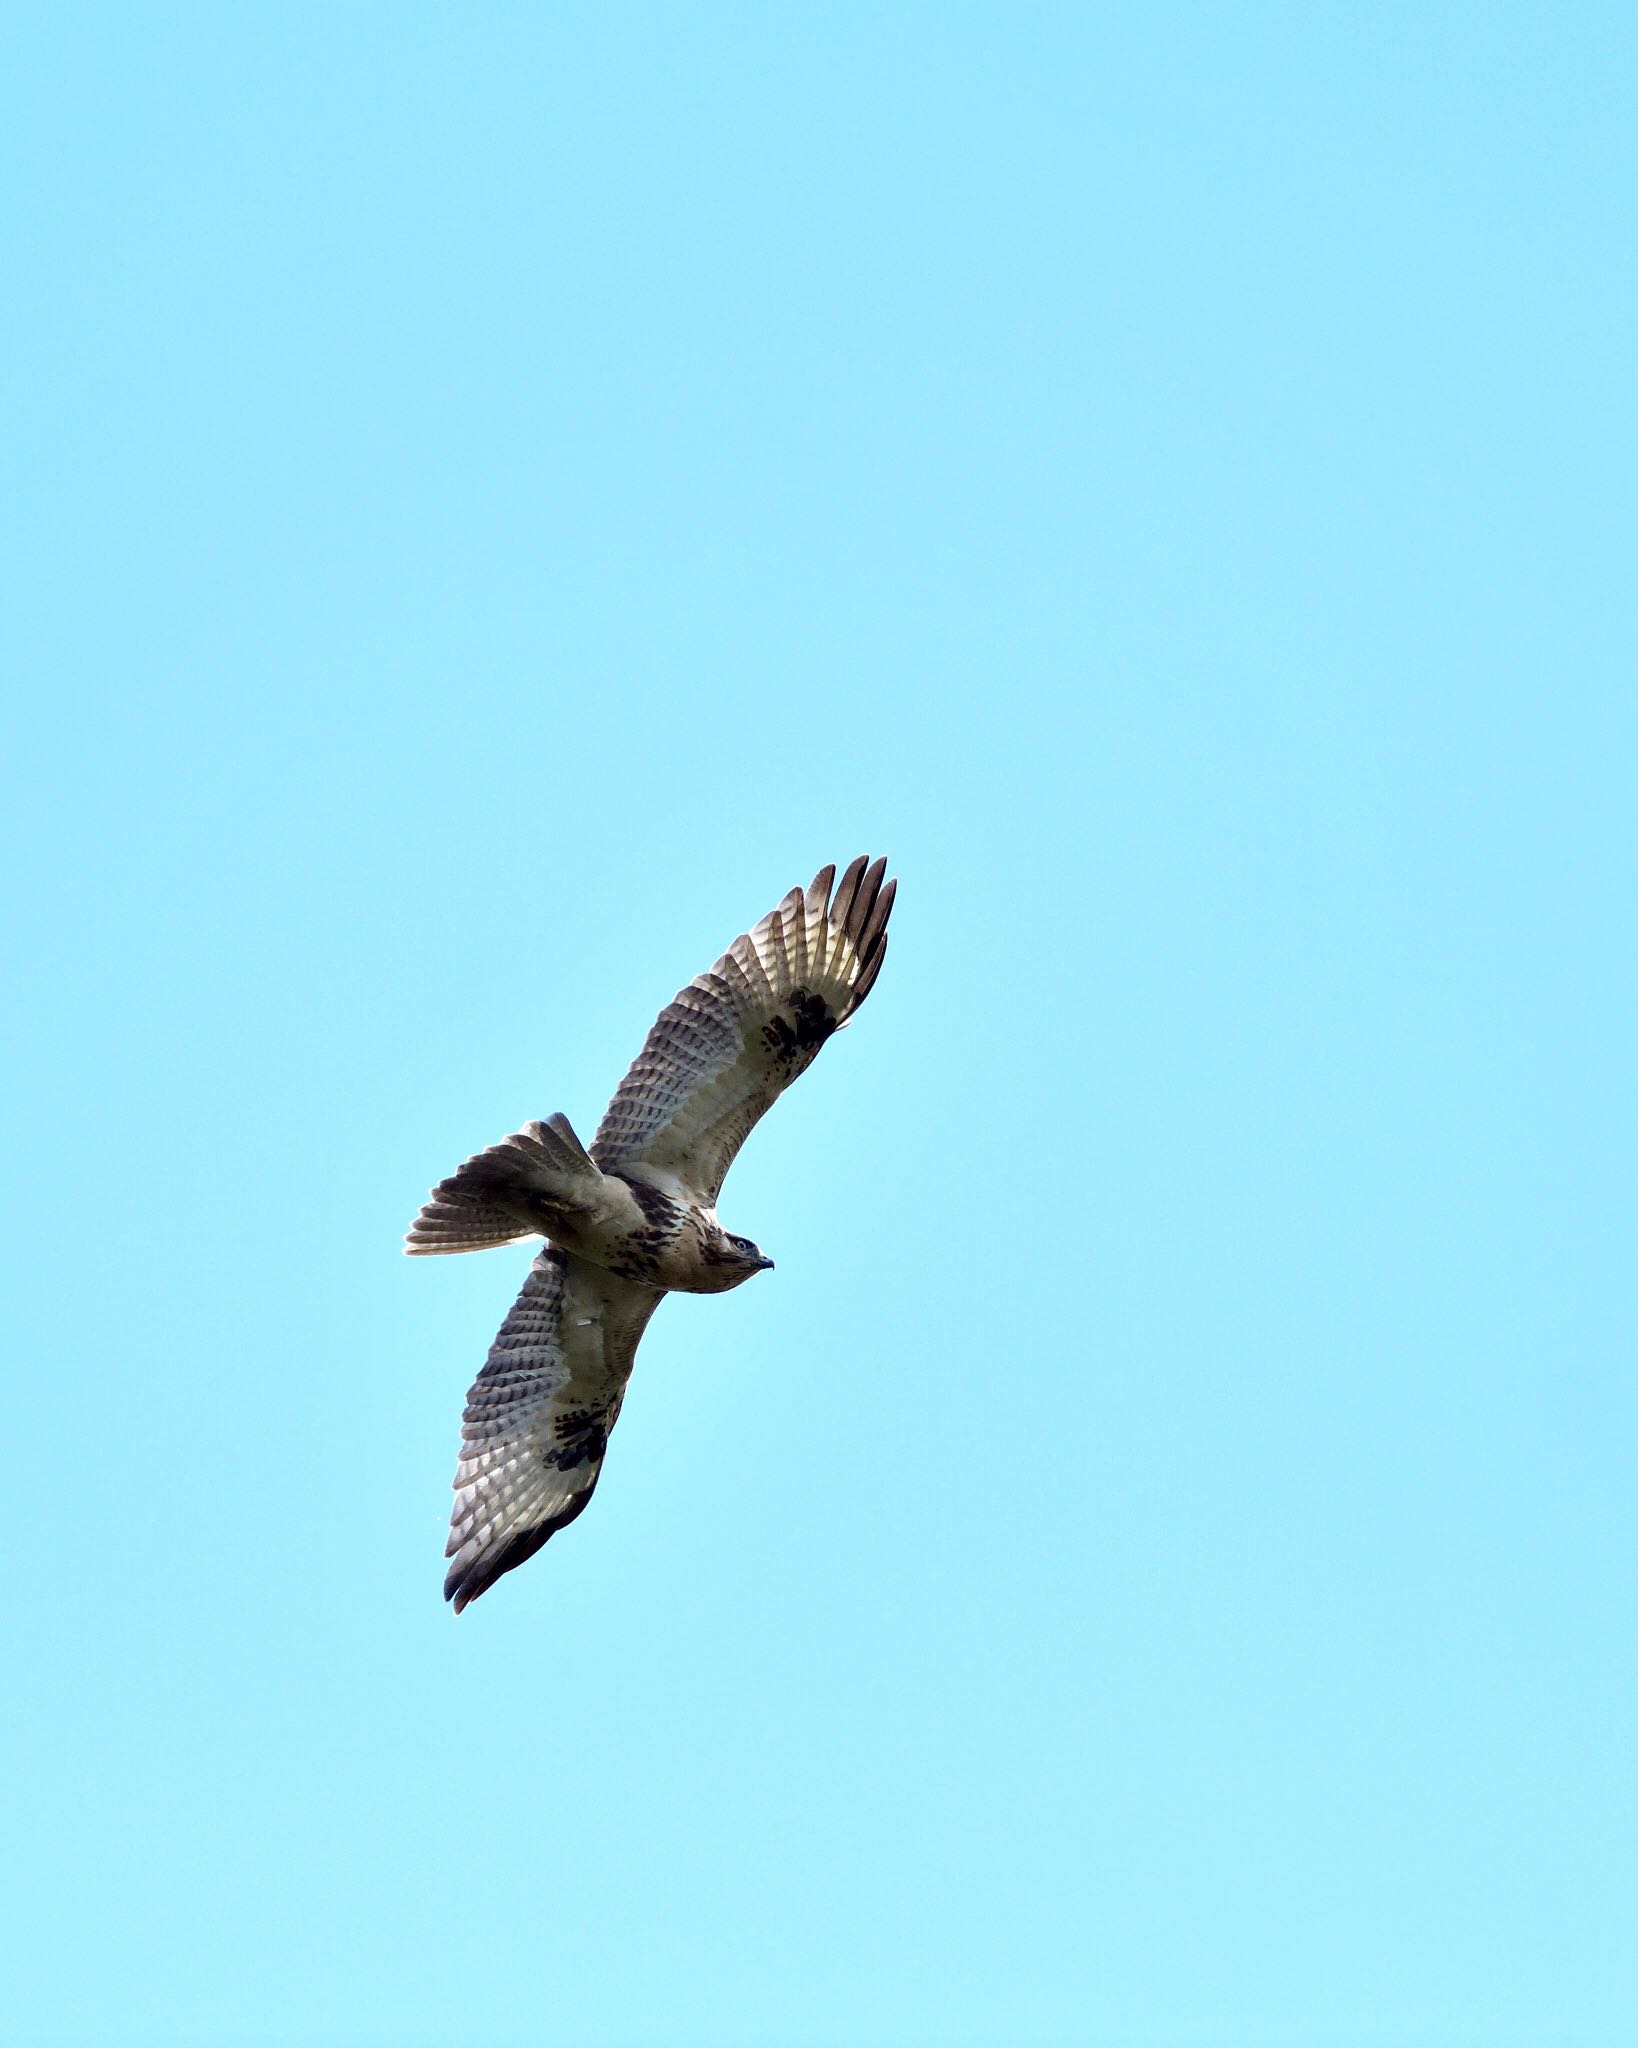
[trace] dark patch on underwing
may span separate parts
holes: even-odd
[[[603,1410],[573,1410],[557,1417],[552,1428],[557,1444],[544,1454],[543,1463],[563,1471],[570,1471],[601,1458],[606,1448],[608,1432],[607,1418]]]
[[[777,1057],[788,1063],[811,1059],[837,1027],[836,1018],[823,998],[803,986],[793,990],[782,1008],[763,1027],[764,1040]]]

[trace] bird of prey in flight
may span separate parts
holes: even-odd
[[[666,1292],[714,1293],[733,1288],[773,1264],[750,1239],[725,1231],[715,1212],[721,1184],[750,1129],[865,1000],[882,967],[896,882],[884,879],[885,861],[859,856],[836,882],[833,864],[788,896],[663,1009],[606,1111],[588,1152],[563,1114],[532,1122],[472,1158],[434,1189],[407,1235],[405,1250],[418,1256],[466,1252],[536,1236],[546,1239],[466,1401],[444,1591],[458,1612],[575,1518],[590,1501],[643,1331]]]

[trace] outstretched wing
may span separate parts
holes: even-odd
[[[832,897],[834,865],[822,869],[805,892],[796,889],[663,1010],[603,1117],[590,1153],[600,1168],[674,1182],[686,1198],[711,1206],[745,1137],[782,1091],[811,1064],[824,1042],[863,1002],[881,969],[896,882],[883,880],[885,861],[860,856],[847,868]]]
[[[643,1329],[661,1296],[552,1246],[538,1255],[468,1397],[447,1556],[452,1560],[443,1591],[459,1611],[581,1513],[591,1498]]]

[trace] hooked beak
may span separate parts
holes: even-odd
[[[775,1270],[775,1262],[764,1255],[760,1258],[757,1270]]]

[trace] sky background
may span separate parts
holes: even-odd
[[[0,1933],[19,2048],[416,2048],[450,2041],[779,2048],[1620,2048],[1638,2038],[1633,1246],[1637,18],[1630,7],[312,7],[37,7],[12,16],[0,114],[4,201],[4,774],[11,1675]],[[869,1008],[747,1146],[722,1205],[779,1268],[731,1297],[667,1303],[649,1331],[592,1512],[456,1622],[439,1597],[459,1410],[528,1253],[410,1264],[399,1240],[429,1182],[525,1118],[563,1108],[587,1134],[659,1005],[794,882],[868,847],[902,875],[892,959]]]

